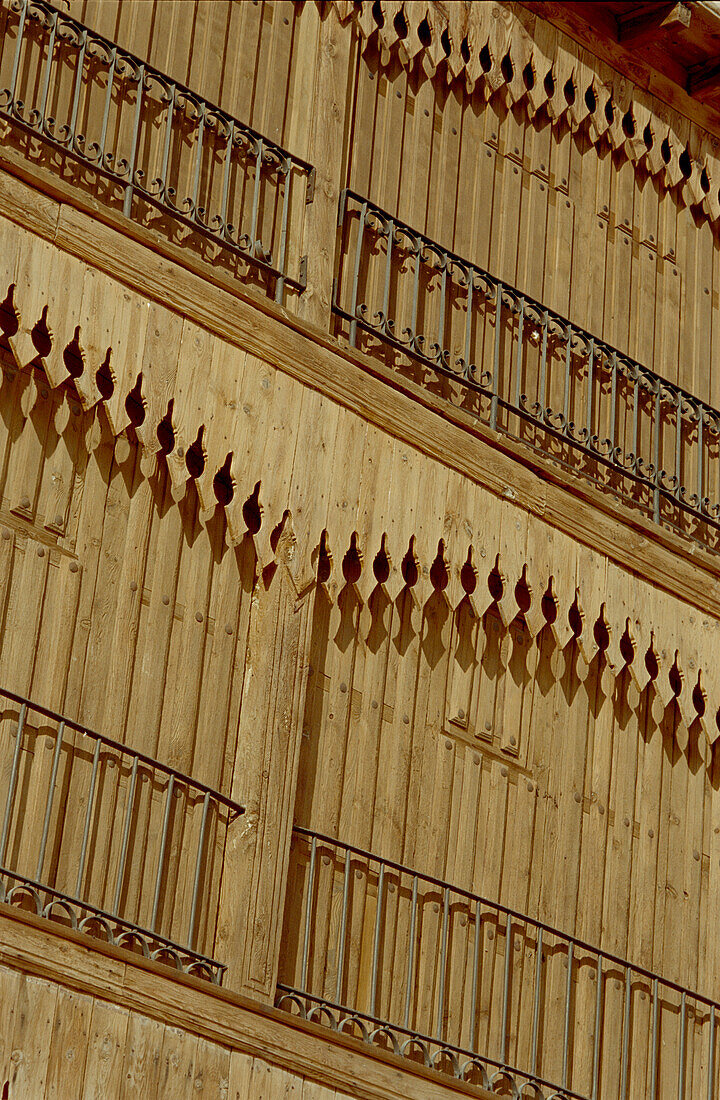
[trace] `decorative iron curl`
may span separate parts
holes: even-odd
[[[41,915],[47,919],[54,919],[55,910],[60,910],[69,921],[72,928],[77,930],[79,925],[77,912],[74,906],[69,902],[63,899],[53,898],[44,907]]]
[[[80,49],[87,34],[85,30],[62,16],[62,14],[58,14],[55,29],[56,41],[61,45],[66,47]]]
[[[418,1037],[410,1035],[401,1044],[401,1052],[403,1057],[409,1058],[413,1057],[412,1053],[415,1049],[421,1056],[424,1064],[427,1068],[431,1068],[431,1060],[429,1047],[427,1043]]]
[[[79,921],[78,926],[78,930],[99,938],[93,929],[98,928],[102,929],[105,934],[105,939],[107,943],[115,944],[115,935],[110,921],[99,914],[90,914]]]
[[[6,893],[6,902],[11,905],[16,905],[16,898],[30,898],[35,906],[36,915],[42,916],[44,906],[38,890],[28,884],[21,883],[18,885],[10,888]]]
[[[570,1094],[560,1086],[540,1081],[523,1071],[453,1046],[441,1040],[411,1032],[401,1026],[369,1017],[361,1013],[329,1003],[314,995],[279,986],[276,993],[275,1006],[310,1021],[323,1022],[334,1031],[352,1035],[369,1045],[377,1046],[384,1041],[389,1042],[393,1053],[415,1061],[418,1054],[424,1066],[468,1083],[479,1083],[490,1092],[500,1083],[511,1090],[513,1098],[533,1097],[537,1100],[570,1100]]]
[[[480,1086],[486,1089],[490,1088],[490,1080],[484,1065],[480,1059],[476,1057],[470,1057],[460,1067],[459,1079],[472,1084],[476,1083],[473,1078],[473,1073],[478,1073],[480,1076]]]
[[[520,1100],[521,1094],[517,1084],[514,1079],[508,1071],[504,1069],[500,1069],[491,1075],[490,1080],[490,1090],[494,1091],[495,1087],[501,1084],[510,1089],[512,1100]]]
[[[45,30],[51,30],[53,25],[59,13],[58,13],[42,4],[35,3],[31,1],[27,5],[26,14],[29,19],[39,24]],[[14,10],[21,12],[23,6],[21,2]]]

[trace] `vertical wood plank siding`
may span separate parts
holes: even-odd
[[[246,780],[254,806],[230,853],[213,832],[211,888],[222,919],[198,929],[198,941],[270,997],[280,928],[242,946],[256,908],[240,893],[256,881],[262,851],[272,851],[272,880],[257,901],[258,925],[280,917],[289,819],[337,837],[511,906],[708,994],[720,982],[720,781],[717,666],[720,621],[652,581],[538,518],[531,498],[499,497],[413,444],[412,417],[392,435],[313,387],[2,218],[0,222],[0,294],[15,284],[19,329],[6,335],[0,391],[0,682],[241,799]],[[345,185],[718,407],[720,260],[712,224],[625,156],[538,111],[532,120],[502,95],[468,91],[361,41],[354,21],[341,25],[334,6],[279,2],[69,0],[69,12],[316,165],[322,188],[303,247],[309,252],[308,297],[290,306],[315,325],[341,327],[329,316],[338,191]],[[97,1082],[130,1080],[124,1095],[183,1095],[180,1080],[230,1080],[228,1096],[267,1096],[251,1061],[136,1015],[0,970],[0,987],[17,1010],[5,1044],[35,1052],[12,1068],[14,1088],[58,1089],[70,1030],[85,1051],[90,1095],[115,1095]],[[318,994],[402,1013],[412,927],[396,896],[391,980],[374,989],[370,973],[378,889],[359,875],[347,958],[333,956],[345,870],[321,858],[310,883],[306,847],[291,852],[279,961],[281,981],[296,986],[304,969]],[[446,976],[448,1020],[459,1044],[474,1027],[480,1044],[497,1042],[499,1021],[490,1001],[502,982],[501,942],[486,939],[481,948],[489,982],[473,1021],[466,974],[458,967]],[[88,370],[74,385],[61,342],[40,356],[32,334],[45,306],[59,330],[79,304]],[[417,1027],[432,1029],[439,976],[428,948],[412,1008]],[[512,1004],[508,1059],[527,1059],[532,1020],[531,997]],[[0,724],[0,806],[9,787],[13,742],[8,720]],[[629,1096],[647,1095],[652,1067],[644,1051],[632,1060]],[[118,859],[118,838],[106,820],[95,838],[111,869]],[[272,1089],[325,1100],[322,1088],[277,1078]],[[561,1013],[546,1022],[543,1043],[561,1058]],[[302,923],[310,885],[314,892],[312,952],[305,954]],[[607,1060],[602,1070],[606,1096],[619,1095],[621,1068]],[[592,1014],[595,991],[581,974],[576,1001]],[[132,904],[146,915],[152,884],[138,880]],[[685,1073],[689,1082],[705,1054],[689,1039]],[[674,1081],[678,1046],[668,1045],[660,1068]],[[443,935],[440,908],[427,918],[432,944]],[[185,921],[189,884],[172,883]],[[148,790],[141,808],[148,822],[159,814]],[[556,31],[548,24],[534,31],[550,50]],[[720,495],[717,460],[708,494]],[[591,1059],[578,1070],[590,1090]],[[282,321],[264,317],[271,338]]]
[[[301,157],[314,157],[320,176],[341,158],[342,182],[446,247],[484,266],[656,371],[713,404],[720,400],[710,363],[715,346],[720,285],[712,225],[688,204],[681,188],[669,190],[609,144],[591,144],[582,126],[573,132],[541,106],[531,121],[522,105],[507,106],[501,89],[489,96],[479,85],[468,95],[459,82],[426,75],[419,60],[409,72],[392,51],[381,63],[376,37],[345,54],[345,78],[321,61],[325,51],[310,46],[317,32],[316,4],[276,0],[245,3],[206,0],[149,6],[138,0],[70,0],[70,13],[212,100]],[[327,97],[336,100],[339,85],[345,92],[336,109],[344,140],[316,145],[308,121],[313,101],[320,110]],[[320,251],[334,252],[334,226],[321,222],[321,240],[313,228],[315,255],[308,258],[311,271]],[[541,24],[547,50],[576,48],[551,24]],[[342,40],[358,36],[354,21],[337,30]],[[320,24],[337,22],[334,8],[328,5]],[[327,309],[310,316],[327,324]],[[645,94],[648,109],[664,110]],[[583,63],[592,66],[593,57],[583,52]],[[608,69],[598,62],[603,79]]]

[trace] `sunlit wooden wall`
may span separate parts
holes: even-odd
[[[582,125],[575,131],[541,107],[531,120],[522,101],[509,108],[502,86],[491,95],[478,85],[469,95],[460,80],[450,80],[442,70],[429,77],[420,58],[409,71],[393,49],[381,60],[376,39],[360,40],[354,21],[339,26],[334,6],[326,5],[321,20],[315,3],[297,5],[287,1],[157,4],[71,1],[70,12],[246,121],[299,156],[315,158],[321,176],[336,177],[333,199],[339,186],[349,186],[440,243],[494,273],[714,405],[720,404],[712,363],[717,359],[720,273],[715,229],[699,207],[690,206],[681,186],[668,188],[607,141],[591,141]],[[314,136],[311,102],[320,113],[334,108],[340,143],[324,149]],[[542,20],[533,32],[550,56],[560,39],[566,52],[573,44]],[[337,42],[332,71],[324,63],[324,38],[332,32]],[[334,249],[334,226],[328,222],[316,247]],[[643,109],[665,118],[669,112],[642,92]],[[609,70],[598,63],[599,76],[606,80]],[[583,64],[592,66],[593,58],[584,51]]]
[[[0,399],[2,682],[227,791],[244,749],[235,740],[257,655],[248,644],[260,574],[274,564],[268,536],[290,511],[295,539],[292,569],[308,611],[307,677],[295,801],[296,821],[497,898],[688,985],[711,991],[720,976],[715,916],[720,898],[720,775],[715,757],[715,717],[693,693],[699,667],[713,679],[718,620],[550,527],[388,431],[381,431],[338,403],[155,304],[155,337],[187,368],[192,340],[200,341],[203,363],[220,364],[251,411],[235,454],[233,530],[211,486],[238,422],[223,419],[202,501],[182,470],[175,481],[162,454],[146,464],[148,443],[125,419],[115,434],[102,404],[83,413],[70,381],[46,390],[37,371],[6,369]],[[538,116],[530,123],[519,109],[381,60],[327,9],[287,4],[71,4],[71,11],[303,155],[311,155],[308,86],[321,114],[326,77],[343,111],[331,121],[346,141],[325,151],[340,161],[314,245],[325,277],[332,269],[338,187],[346,184],[716,404],[718,254],[712,225],[622,157]],[[302,892],[288,889],[281,977],[297,977]],[[325,34],[344,44],[328,70],[309,47]],[[252,493],[259,482],[265,522],[257,543]],[[149,397],[153,412],[166,413],[169,387],[160,385]],[[619,644],[630,618],[632,661]],[[652,672],[651,647],[662,665],[662,687]],[[678,651],[684,678],[667,680]]]
[[[101,1098],[158,1097],[168,1095],[184,1100],[199,1096],[227,1100],[264,1100],[275,1091],[299,1100],[352,1100],[345,1092],[321,1086],[266,1060],[248,1055],[143,1014],[43,979],[1,967],[0,986],[5,1009],[0,1037],[0,1087],[7,1086],[9,1097],[20,1096],[35,1100],[68,1094]]]

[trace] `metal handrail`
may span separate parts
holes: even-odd
[[[0,901],[31,896],[38,914],[53,915],[59,906],[74,928],[100,928],[111,943],[138,942],[148,957],[169,958],[178,969],[204,974],[220,984],[226,967],[197,949],[199,917],[205,903],[200,891],[208,863],[208,835],[223,819],[223,828],[245,808],[222,793],[140,751],[98,733],[15,692],[0,687],[0,723],[7,718],[9,705],[17,715],[0,828]],[[187,921],[187,932],[181,936],[173,904],[166,919],[161,904],[169,880],[182,878],[193,886],[178,908]],[[152,778],[151,793],[162,792],[162,822],[154,832],[152,808],[141,795],[142,781]],[[48,737],[53,756],[46,761],[30,748],[30,732],[36,739]],[[95,743],[90,759],[83,760],[69,733]],[[139,893],[134,906],[150,917],[128,910],[127,893],[131,881]],[[29,813],[27,798],[18,793],[32,787],[40,814]],[[187,809],[192,801],[202,807],[197,830]],[[122,768],[127,772],[124,805],[120,806]],[[113,783],[108,772],[117,765],[117,781]],[[62,756],[67,763],[59,776]]]
[[[359,331],[376,338],[456,385],[465,409],[491,428],[523,441],[540,454],[589,478],[651,515],[653,519],[698,537],[698,532],[688,530],[688,516],[720,531],[720,481],[710,449],[720,441],[720,412],[680,386],[669,381],[475,263],[446,248],[350,189],[341,194],[338,220],[349,256],[340,258],[333,296],[333,312],[348,323],[348,343],[357,347]],[[578,463],[572,452],[592,458],[592,466]]]
[[[643,1095],[652,1100],[672,1094],[680,1100],[687,1095],[686,1052],[691,1019],[703,1051],[702,1096],[714,1100],[720,1095],[716,1083],[719,1001],[501,903],[380,855],[297,825],[292,831],[307,858],[297,871],[303,904],[297,909],[298,890],[287,902],[286,925],[297,928],[297,958],[286,961],[286,975],[278,984],[277,1005],[373,1043],[389,1043],[391,1048],[488,1088],[510,1081],[518,1096],[590,1100],[630,1100],[634,1052],[639,1048],[649,1052]],[[455,964],[461,975],[471,975],[471,990],[454,991],[454,999],[470,1005],[451,1025],[446,1017],[450,1002],[447,978]],[[499,979],[482,955],[488,951],[488,929],[494,929],[498,948],[504,936],[500,987],[486,990],[482,983]],[[510,1027],[510,1009],[524,995],[527,1004],[525,1060]],[[539,1038],[550,1013],[561,1019],[559,1049],[546,1050]],[[586,1016],[579,1012],[577,986],[581,968],[595,984],[592,1004],[585,1005]],[[478,1035],[478,1011],[481,1002],[497,1047],[484,1049]],[[676,1056],[672,1081],[661,1072],[661,1036],[663,1045],[675,1042]],[[364,979],[349,974],[349,951],[363,952],[356,936],[362,926],[368,954],[355,963]],[[404,954],[388,946],[403,914],[407,938]],[[610,979],[623,986],[614,1017],[604,995]],[[525,958],[517,979],[512,950],[518,934],[524,932]],[[619,1077],[603,1092],[603,1065],[614,1059]],[[357,898],[353,888],[353,870],[365,883]],[[365,900],[372,891],[369,924],[363,925]],[[644,1022],[637,997],[648,996]],[[585,1057],[584,1070],[578,1067],[581,1052]],[[613,1028],[617,1049],[610,1049]],[[431,905],[436,915],[427,921]],[[427,993],[424,1010],[418,1005]]]
[[[43,0],[4,0],[8,18],[2,37],[5,44],[15,43],[3,67],[8,83],[0,89],[0,116],[121,187],[123,213],[131,218],[138,198],[227,251],[235,254],[271,280],[278,303],[283,300],[285,286],[300,292],[306,287],[306,258],[300,258],[296,274],[287,271],[293,179],[304,181],[303,203],[313,202],[315,168],[196,93]],[[261,240],[262,206],[272,211],[269,242]]]

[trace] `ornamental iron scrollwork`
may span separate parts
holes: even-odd
[[[282,147],[43,0],[8,0],[0,50],[0,117],[82,167],[84,183],[99,177],[105,181],[102,197],[127,215],[179,240],[200,240],[211,247],[211,258],[231,253],[265,282],[280,303],[287,287],[299,293],[306,287],[306,258],[296,256],[290,240],[300,240],[303,207],[313,199],[314,168]],[[169,230],[163,219],[163,214],[171,218]]]
[[[720,435],[720,412],[464,257],[460,257],[349,189],[341,195],[339,218],[342,236],[332,307],[351,346],[385,357],[394,367],[441,392],[492,429],[519,440],[562,467],[583,476],[660,522],[713,545],[709,529],[720,530],[720,465],[717,461]]]
[[[718,1100],[717,1076],[720,1003],[482,895],[338,840],[296,825],[291,850],[291,879],[295,888],[286,900],[286,942],[291,945],[282,964],[275,1002],[279,1008],[501,1096],[527,1100],[631,1100],[636,1096],[695,1096]],[[684,1053],[687,1042],[703,1054],[687,1069]],[[663,1052],[670,1048],[677,1053],[668,1063]]]
[[[213,851],[218,841],[222,842],[229,822],[244,812],[243,807],[219,792],[141,752],[92,731],[21,696],[0,687],[0,752],[7,757],[0,788],[0,902],[27,909],[41,917],[221,985],[226,966],[202,952],[198,945],[206,937],[212,947],[218,896],[212,880]]]

